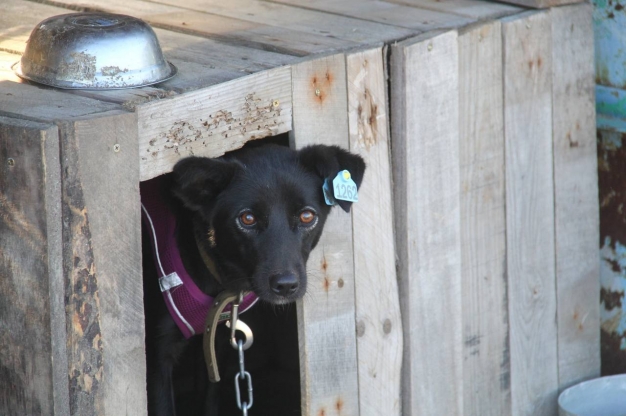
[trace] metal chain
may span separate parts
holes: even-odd
[[[243,292],[241,292],[238,297],[237,301],[233,302],[230,322],[231,334],[231,345],[238,350],[239,362],[239,371],[235,376],[234,383],[235,381],[236,400],[238,408],[242,411],[243,416],[248,416],[248,410],[253,406],[253,394],[252,379],[250,373],[245,371],[244,358],[244,343],[242,339],[236,340],[235,336],[235,332],[238,326],[245,326],[248,331],[243,331],[246,336],[246,350],[251,344],[252,338],[252,334],[249,328],[242,321],[238,321],[238,308],[243,298]],[[249,402],[241,402],[241,396],[239,382],[245,379],[247,379],[247,386]]]
[[[243,416],[247,416],[247,411],[252,407],[253,403],[253,393],[252,380],[251,376],[249,372],[245,371],[244,360],[244,356],[243,343],[241,339],[238,342],[239,364],[240,370],[235,376],[234,383],[235,381],[236,398],[237,406],[242,412]],[[247,378],[247,386],[249,403],[245,401],[243,403],[241,400],[241,396],[240,392],[239,381]]]

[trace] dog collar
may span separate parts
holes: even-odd
[[[161,197],[162,181],[158,178],[140,183],[141,199],[144,223],[150,232],[153,256],[159,277],[158,281],[166,304],[171,316],[183,334],[186,339],[203,332],[207,315],[214,302],[214,298],[201,291],[185,269],[176,242],[176,218]],[[253,306],[259,298],[253,292],[249,292],[244,298],[240,307],[241,314]],[[220,323],[230,318],[230,304],[220,317]]]

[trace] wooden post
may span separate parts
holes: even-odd
[[[144,327],[141,264],[141,236],[139,190],[139,164],[136,113],[113,112],[60,123],[61,143],[63,237],[63,267],[65,275],[65,298],[66,302],[69,388],[70,415],[144,415],[147,411],[145,376]]]
[[[368,165],[365,182],[359,191],[359,202],[352,207],[355,266],[355,292],[360,416],[399,416],[401,409],[400,379],[401,375],[403,335],[395,267],[391,186],[391,174],[388,133],[389,128],[386,99],[386,80],[381,47],[347,55],[348,113],[351,151],[361,155]]]
[[[552,45],[550,13],[546,11],[526,13],[503,20],[505,153],[506,169],[507,264],[510,336],[512,415],[517,416],[551,416],[556,414],[558,385],[557,360],[554,225],[554,199],[552,143]]]
[[[336,207],[327,220],[323,235],[316,248],[311,254],[307,264],[309,278],[307,294],[304,300],[298,302],[298,312],[300,347],[300,361],[302,376],[302,416],[329,415],[333,414],[358,415],[359,411],[356,349],[354,296],[355,292],[352,231],[352,217]],[[301,63],[292,68],[293,96],[293,122],[292,147],[301,148],[309,144],[337,145],[345,148],[349,147],[348,135],[347,98],[345,58],[343,53]]]
[[[411,416],[426,415],[461,415],[463,411],[462,333],[461,261],[459,179],[458,47],[456,30],[442,33],[430,33],[392,46],[391,69],[392,142],[395,198],[396,237],[399,269],[400,297],[404,330],[403,414]]]
[[[67,362],[64,337],[65,317],[63,303],[61,248],[59,145],[56,125],[0,117],[0,274],[2,281],[0,296],[0,415],[37,415],[68,414],[67,400],[68,392],[66,372],[63,367]]]
[[[598,256],[599,220],[594,82],[594,62],[592,6],[586,4],[551,9],[553,45],[552,52],[553,62],[552,81],[553,101],[552,105],[553,119],[554,161],[556,266],[558,334],[558,358],[559,386],[561,390],[583,380],[600,376],[599,260]]]
[[[463,300],[464,414],[478,416],[511,416],[511,403],[506,269],[505,188],[502,59],[502,35],[500,22],[495,21],[471,27],[459,34],[459,81],[460,151],[462,283]]]

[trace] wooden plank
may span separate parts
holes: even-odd
[[[453,28],[473,22],[475,19],[457,15],[391,3],[379,0],[324,0],[312,2],[308,0],[267,0],[274,3],[293,5],[312,10],[316,10],[348,17],[352,17],[368,21],[381,23],[414,30],[419,32],[445,28]]]
[[[552,9],[552,92],[555,205],[556,258],[559,389],[563,389],[584,380],[600,376],[600,321],[598,296],[592,295],[599,293],[599,266],[597,257],[599,236],[599,219],[594,82],[594,58],[592,12],[592,5],[583,4]]]
[[[463,411],[462,338],[461,259],[460,236],[458,88],[458,48],[456,30],[443,33],[434,33],[394,45],[391,51],[391,102],[396,235],[399,269],[400,295],[404,329],[403,413],[411,416],[424,415],[461,415]]]
[[[24,49],[29,35],[33,28],[42,20],[47,17],[62,13],[68,11],[62,11],[60,13],[58,8],[47,5],[35,4],[29,1],[17,0],[3,0],[0,4],[0,51],[20,52]]]
[[[147,411],[144,326],[141,266],[141,234],[136,113],[112,112],[97,118],[60,122],[63,195],[62,209],[64,221],[63,240],[63,255],[66,289],[67,335],[71,415],[95,414],[116,416],[122,414],[145,415]]]
[[[461,224],[464,365],[463,370],[464,394],[464,414],[480,416],[511,416],[511,406],[506,269],[505,187],[502,63],[502,39],[500,22],[496,21],[472,27],[459,34],[459,92],[460,142]]]
[[[285,29],[290,31],[301,32],[339,39],[347,41],[346,46],[353,45],[373,44],[407,37],[414,33],[413,31],[389,25],[367,21],[284,5],[256,0],[233,0],[226,2],[219,0],[185,0],[185,7],[193,10],[247,21]],[[165,0],[161,2],[175,7],[181,4],[175,0]]]
[[[61,118],[75,117],[109,111],[122,108],[118,105],[65,93],[59,90],[36,86],[32,84],[22,83],[9,67],[19,59],[19,55],[0,51],[0,114],[9,115],[15,115],[26,118],[50,121]]]
[[[265,24],[217,15],[210,12],[204,13],[184,7],[172,6],[166,4],[135,0],[109,0],[104,4],[95,0],[44,0],[48,4],[81,10],[96,10],[127,14],[143,19],[154,27],[177,31],[198,36],[211,38],[235,45],[243,46],[291,55],[300,56],[346,48],[352,46],[357,46],[357,43],[316,33],[308,33],[303,31],[271,26]]]
[[[66,362],[64,334],[65,318],[63,302],[61,254],[60,181],[59,149],[57,127],[46,124],[0,117],[0,236],[0,272],[3,282],[0,292],[0,385],[0,415],[38,415],[67,414],[68,396],[67,374],[63,367]]]
[[[511,371],[511,387],[513,415],[539,416],[556,414],[558,385],[557,362],[554,225],[554,199],[552,153],[552,103],[551,99],[552,55],[551,23],[549,12],[527,13],[503,20],[505,153],[506,176],[507,258]]]
[[[401,376],[403,339],[394,251],[390,161],[386,96],[386,78],[384,70],[382,48],[349,54],[346,59],[347,72],[350,149],[363,157],[368,167],[367,180],[359,191],[359,202],[352,207],[355,266],[355,292],[360,416],[401,415],[400,380]]]
[[[549,8],[569,4],[580,3],[580,0],[501,0],[504,2],[518,5],[530,8]]]
[[[354,299],[355,293],[352,230],[352,218],[338,209],[333,209],[326,222],[324,232],[315,250],[311,253],[307,265],[309,279],[306,297],[297,303],[300,352],[302,399],[302,416],[340,414],[359,415]],[[298,64],[292,68],[294,113],[293,117],[294,127],[291,138],[293,147],[300,148],[312,144],[338,145],[344,148],[349,148],[348,131],[346,72],[344,55],[334,55]]]
[[[393,3],[400,4],[448,13],[469,17],[480,20],[500,18],[509,15],[521,12],[523,9],[519,7],[482,0],[385,0]]]
[[[77,90],[64,90],[63,93],[83,96],[122,105],[128,109],[133,109],[140,104],[173,96],[186,91],[198,89],[224,82],[256,72],[287,64],[294,61],[295,57],[265,51],[230,45],[204,38],[160,29],[155,29],[165,55],[179,70],[177,76],[167,82],[154,86],[130,89],[103,91]],[[70,12],[70,10],[19,0],[5,0],[1,6],[4,13],[0,19],[0,36],[0,49],[10,50],[17,55],[0,60],[0,79],[22,82],[13,73],[10,66],[20,59],[19,54],[24,52],[26,41],[33,27],[40,21],[51,16]],[[28,25],[23,24],[24,7],[28,7]]]
[[[248,141],[291,131],[291,67],[282,67],[252,75],[166,100],[155,101],[139,106],[137,110],[139,129],[139,144],[141,163],[141,180],[146,180],[170,171],[173,166],[182,156],[193,155],[216,157],[242,146]]]

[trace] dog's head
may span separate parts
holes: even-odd
[[[174,193],[196,217],[196,223],[206,237],[207,252],[214,263],[223,286],[235,290],[253,290],[261,299],[276,304],[286,303],[302,297],[306,290],[306,262],[311,251],[318,242],[331,207],[325,203],[322,188],[326,178],[332,179],[342,170],[348,170],[357,186],[361,184],[365,168],[363,159],[338,147],[317,145],[296,151],[283,147],[269,145],[257,148],[242,150],[218,159],[191,157],[181,160],[174,168]],[[352,203],[338,200],[339,206],[348,213]]]

